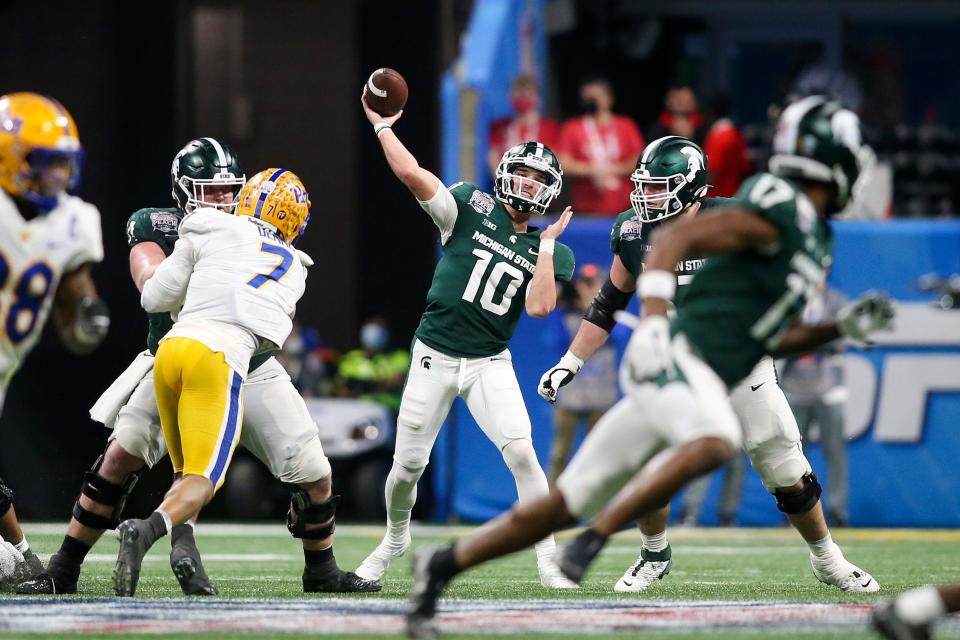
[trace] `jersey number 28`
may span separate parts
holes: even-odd
[[[44,262],[35,262],[22,273],[13,288],[13,301],[6,313],[4,324],[8,336],[14,345],[22,341],[34,330],[42,306],[51,288],[54,278],[52,268]],[[0,291],[5,288],[11,276],[10,266],[4,256],[0,253]]]

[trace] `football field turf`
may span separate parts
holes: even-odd
[[[866,628],[870,603],[919,584],[957,581],[960,576],[960,531],[838,530],[834,534],[849,559],[872,573],[882,586],[880,594],[850,595],[818,583],[811,574],[806,548],[792,529],[671,529],[674,564],[671,574],[644,594],[614,594],[611,587],[640,550],[636,532],[621,533],[604,551],[579,591],[547,591],[540,587],[532,550],[463,574],[454,583],[441,607],[440,619],[444,637],[461,638],[498,633],[499,637],[680,638],[875,638]],[[409,555],[390,568],[381,594],[329,597],[301,593],[302,552],[280,523],[274,525],[200,525],[197,537],[208,573],[217,581],[222,597],[217,599],[183,598],[168,565],[169,541],[161,540],[147,557],[136,599],[113,599],[110,575],[116,553],[116,539],[109,534],[91,552],[76,596],[24,598],[0,595],[0,637],[58,638],[83,631],[85,639],[161,633],[164,638],[265,638],[323,634],[353,638],[384,637],[400,633],[409,587]],[[343,526],[337,530],[336,556],[341,567],[353,569],[375,545],[383,532],[379,527]],[[58,547],[63,525],[28,525],[26,531],[32,545],[44,559]],[[470,528],[414,527],[414,546],[464,535]],[[937,637],[960,638],[960,619],[941,625]]]

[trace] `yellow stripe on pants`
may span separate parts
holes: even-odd
[[[242,377],[226,363],[222,353],[214,352],[200,342],[187,338],[176,337],[163,339],[157,352],[154,367],[154,383],[158,408],[165,440],[175,471],[185,474],[200,475],[210,479],[216,490],[221,486],[240,435],[242,420]]]

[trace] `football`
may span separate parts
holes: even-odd
[[[364,87],[363,98],[367,105],[374,111],[382,116],[387,117],[394,115],[404,108],[408,95],[408,89],[406,81],[397,71],[389,68],[381,68],[374,71],[369,77]]]

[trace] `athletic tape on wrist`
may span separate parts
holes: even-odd
[[[643,273],[638,282],[638,294],[641,299],[648,298],[660,298],[668,301],[673,299],[676,291],[676,278],[674,274],[663,270],[654,270]]]
[[[552,238],[540,239],[539,250],[538,248],[539,253],[543,253],[553,255],[555,247],[555,240]]]
[[[379,123],[374,126],[374,131],[378,138],[384,130],[391,129],[391,125],[384,123]]]

